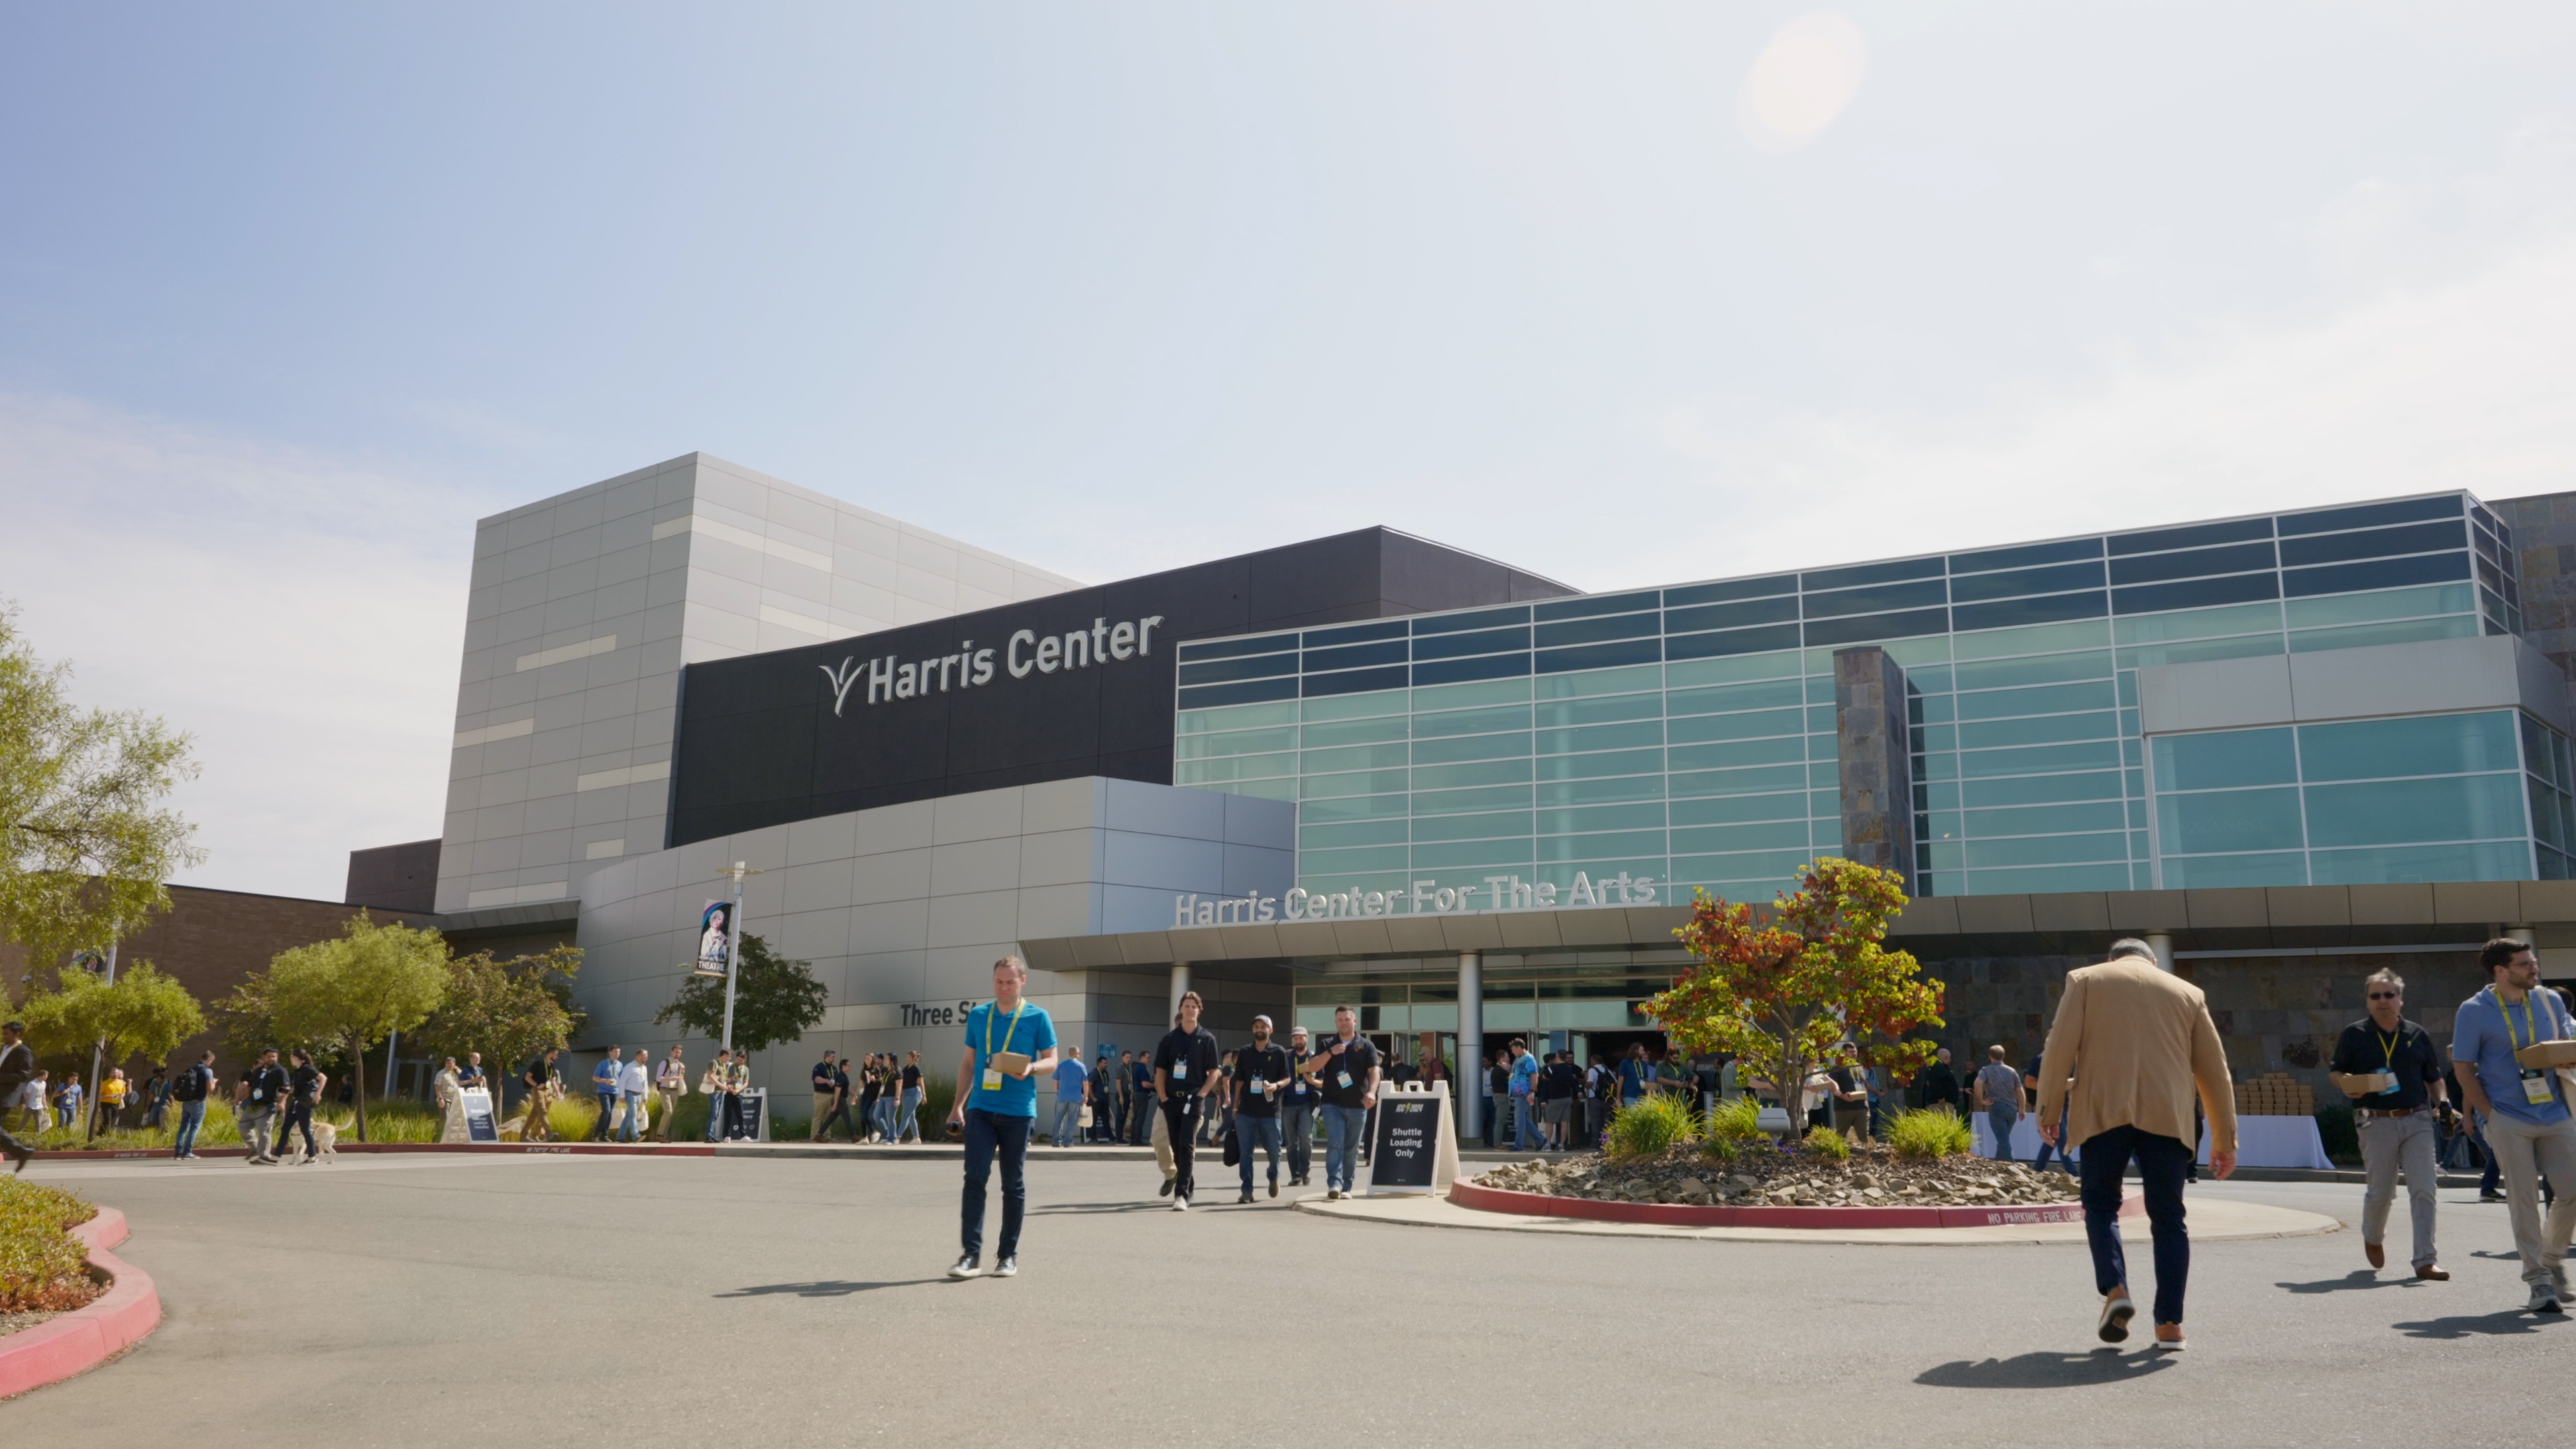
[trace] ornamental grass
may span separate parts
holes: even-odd
[[[1675,1146],[1699,1140],[1702,1124],[1692,1102],[1679,1094],[1653,1092],[1619,1107],[1611,1117],[1605,1136],[1605,1149],[1610,1156],[1625,1159],[1658,1158]]]
[[[1970,1126],[1946,1106],[1899,1111],[1887,1120],[1884,1135],[1888,1145],[1899,1158],[1926,1160],[1965,1155],[1972,1150],[1973,1138]]]
[[[0,1177],[0,1313],[63,1311],[91,1302],[99,1290],[86,1268],[86,1250],[69,1229],[96,1216],[96,1208],[69,1191],[25,1181],[15,1176]]]

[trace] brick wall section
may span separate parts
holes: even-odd
[[[2282,1071],[2314,1088],[2321,1105],[2348,1101],[2327,1080],[2326,1067],[2341,1029],[2366,1015],[2362,982],[2382,967],[2395,970],[2407,983],[2406,1016],[2420,1023],[2447,1050],[2456,1006],[2486,984],[2473,952],[2186,960],[2177,964],[2177,973],[2203,988],[2236,1080]],[[1927,961],[1925,973],[1946,983],[1949,1027],[1939,1037],[1953,1049],[1954,1064],[1970,1070],[1983,1063],[1987,1046],[2001,1042],[2018,1068],[2041,1050],[2068,972],[2094,962],[2088,958],[2054,956]]]
[[[175,886],[168,887],[173,907],[119,947],[120,966],[146,960],[181,983],[205,1007],[222,998],[253,971],[264,970],[275,955],[290,948],[336,937],[359,909],[342,903]],[[205,1048],[223,1049],[212,1030],[186,1043],[168,1060],[190,1062]],[[374,921],[406,920],[419,925],[427,922],[378,910],[369,913]],[[148,1075],[151,1063],[123,1063],[131,1075]],[[13,987],[22,970],[12,949],[8,969]],[[219,1059],[219,1068],[228,1075],[240,1069],[242,1064]]]

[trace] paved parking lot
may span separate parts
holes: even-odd
[[[350,1157],[316,1168],[99,1164],[35,1170],[128,1212],[136,1235],[122,1253],[157,1276],[170,1318],[127,1360],[0,1407],[0,1442],[377,1444],[727,1434],[746,1444],[900,1442],[1229,1443],[1330,1431],[1338,1445],[1653,1442],[2206,1444],[2538,1441],[2568,1424],[2574,1324],[2524,1316],[2502,1210],[2444,1192],[2449,1285],[2369,1277],[2354,1234],[2206,1245],[2197,1254],[2187,1355],[2095,1352],[2082,1248],[1826,1246],[1470,1232],[1318,1218],[1272,1205],[1164,1212],[1150,1164],[1039,1158],[1020,1278],[951,1284],[957,1170],[943,1161]],[[2198,1189],[2355,1218],[2358,1188],[2244,1184]]]

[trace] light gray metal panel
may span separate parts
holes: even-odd
[[[2226,728],[2289,722],[2293,708],[2288,657],[2268,656],[2139,668],[2138,689],[2143,732],[2150,734]]]
[[[2315,652],[2290,657],[2294,718],[2308,721],[2511,707],[2521,704],[2520,641],[2508,636],[2488,636]]]
[[[1107,823],[1111,829],[1209,841],[1224,841],[1228,795],[1131,781],[1103,779]]]

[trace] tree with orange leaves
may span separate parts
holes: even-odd
[[[1899,875],[1830,856],[1810,862],[1795,893],[1783,893],[1760,919],[1752,907],[1694,892],[1691,921],[1675,931],[1697,960],[1674,985],[1644,1007],[1676,1044],[1693,1053],[1725,1052],[1737,1058],[1741,1076],[1778,1083],[1795,1132],[1803,1106],[1801,1086],[1812,1073],[1838,1066],[1883,1067],[1901,1085],[1935,1058],[1936,1042],[1904,1039],[1917,1026],[1942,1026],[1943,987],[1920,977],[1919,963],[1908,953],[1883,947],[1888,921],[1907,902]]]

